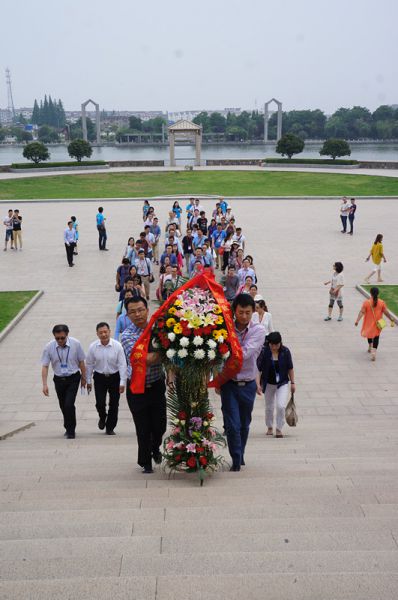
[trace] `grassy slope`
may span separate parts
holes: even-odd
[[[0,199],[93,198],[126,197],[136,197],[179,194],[218,194],[228,196],[291,196],[344,195],[353,196],[398,195],[398,179],[378,176],[314,173],[280,172],[216,171],[207,172],[123,173],[107,173],[51,176],[36,178],[25,178],[0,181]]]
[[[398,285],[379,285],[376,283],[373,285],[363,285],[362,287],[369,292],[371,287],[379,287],[379,294],[380,298],[386,302],[387,306],[394,314],[398,316]]]
[[[38,291],[18,291],[16,292],[0,292],[0,331],[2,331],[6,326]]]

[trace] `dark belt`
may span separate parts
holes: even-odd
[[[250,380],[230,380],[232,383],[238,386],[242,387],[255,381],[254,379]]]
[[[145,387],[145,389],[149,389],[156,386],[157,385],[161,382],[164,381],[164,378],[160,378],[148,384],[146,382]],[[127,382],[128,387],[130,387],[131,383],[131,382],[130,378]]]
[[[108,378],[116,375],[119,374],[119,371],[117,371],[113,373],[102,373],[94,371],[94,375],[97,375]]]
[[[80,371],[78,371],[68,376],[58,376],[54,374],[54,379],[61,380],[67,380],[71,378],[76,377],[76,375],[80,375]]]

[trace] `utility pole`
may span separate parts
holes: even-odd
[[[12,117],[13,122],[15,122],[15,110],[12,92],[11,74],[9,68],[6,68],[6,76],[7,92],[8,104],[7,106],[8,110]]]

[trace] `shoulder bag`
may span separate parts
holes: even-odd
[[[290,427],[294,427],[297,425],[298,421],[298,417],[293,393],[291,393],[291,396],[285,410],[285,418],[286,422]]]
[[[376,326],[380,331],[386,327],[386,322],[384,318],[382,318],[378,320],[376,320],[376,318],[372,303],[369,300],[371,308],[376,325]]]

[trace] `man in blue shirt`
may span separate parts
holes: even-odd
[[[99,207],[98,210],[98,214],[97,212],[96,219],[97,229],[99,233],[99,250],[107,251],[106,245],[107,237],[105,223],[106,218],[104,217],[103,212],[103,207]]]
[[[76,245],[76,231],[73,227],[73,221],[68,221],[68,227],[64,231],[64,242],[66,251],[67,259],[69,267],[74,267],[73,258],[74,249]]]
[[[222,211],[223,215],[227,215],[226,214],[228,208],[228,204],[224,198],[220,198],[219,203],[220,206]]]
[[[156,265],[159,265],[159,242],[161,234],[161,229],[159,225],[158,224],[158,218],[154,217],[152,226],[150,227],[150,231],[153,235],[155,239],[155,241],[153,244],[152,248],[153,256],[153,260],[155,261]]]
[[[212,234],[213,247],[215,251],[216,255],[216,268],[218,269],[220,265],[221,260],[220,257],[220,249],[226,236],[226,232],[222,229],[222,227],[221,223],[217,223],[217,228]]]

